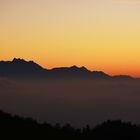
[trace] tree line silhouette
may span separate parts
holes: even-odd
[[[64,124],[66,125],[62,126],[59,124],[52,125],[48,123],[39,123],[31,118],[26,118],[20,117],[16,115],[11,115],[11,114],[0,111],[0,135],[6,139],[10,137],[10,139],[24,139],[31,140],[29,139],[49,140],[58,139],[73,140],[71,139],[80,140],[108,140],[139,140],[140,138],[140,126],[131,124],[131,122],[124,122],[120,120],[115,120],[113,121],[109,120],[103,123],[96,126],[97,127],[91,128],[88,124],[86,127],[78,129],[73,127],[69,124]]]

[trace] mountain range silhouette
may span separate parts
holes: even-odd
[[[17,58],[19,59],[15,58],[11,61],[0,61],[0,76],[7,77],[21,77],[28,78],[32,77],[49,78],[82,78],[99,79],[134,79],[130,76],[125,75],[111,76],[101,71],[91,71],[89,70],[85,67],[79,67],[75,66],[69,67],[63,67],[50,69],[46,69],[42,67],[33,61],[26,61],[23,59]]]

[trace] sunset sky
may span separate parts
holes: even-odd
[[[33,60],[44,67],[49,68],[64,66],[72,66],[70,65],[85,66],[91,70],[101,70],[111,75],[120,74],[125,74],[140,77],[140,0],[0,0],[0,60],[11,60],[15,57],[19,58],[23,58],[27,60]]]

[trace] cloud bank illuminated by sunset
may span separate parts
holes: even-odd
[[[0,60],[12,60],[15,56],[29,60],[33,60],[45,67],[50,68],[54,67],[75,65],[80,66],[85,66],[91,70],[101,70],[113,75],[116,74],[126,74],[134,76],[140,76],[140,38],[140,1],[138,0],[89,0],[0,0]]]

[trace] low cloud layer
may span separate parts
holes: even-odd
[[[52,123],[61,122],[59,123],[64,123],[68,122],[76,126],[82,126],[87,124],[94,125],[100,122],[104,121],[108,119],[120,119],[128,121],[131,121],[135,123],[140,123],[140,114],[139,110],[140,102],[140,85],[139,81],[111,81],[100,80],[96,81],[92,80],[43,80],[35,81],[29,80],[18,80],[0,79],[0,108],[5,111],[15,114],[17,114],[28,117],[32,117],[40,121],[46,121]]]

